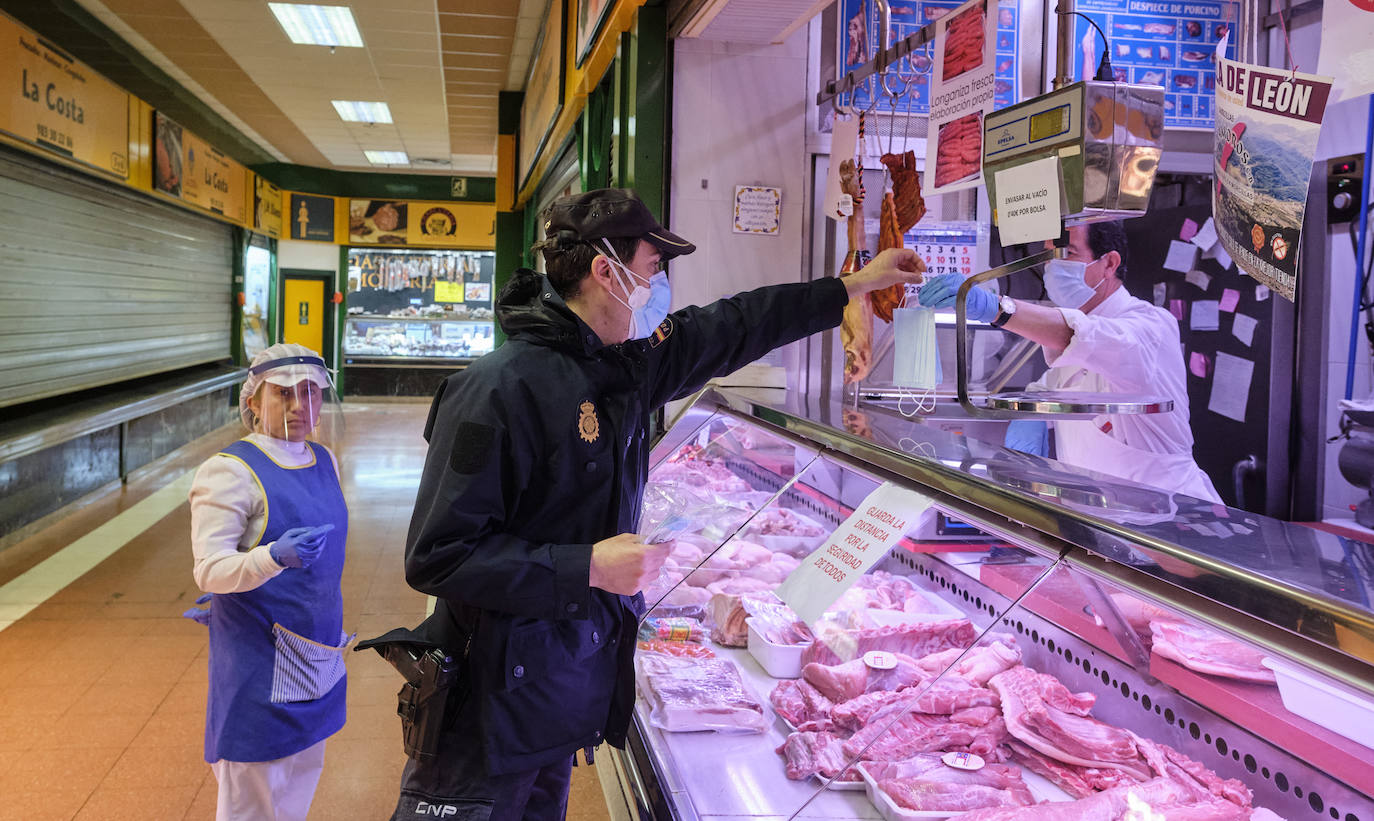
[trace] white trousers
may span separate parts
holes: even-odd
[[[210,765],[218,783],[218,795],[216,821],[305,821],[323,769],[325,740],[296,754],[267,762],[238,762],[221,760]]]

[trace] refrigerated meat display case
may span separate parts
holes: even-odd
[[[1374,570],[1374,547],[1349,537],[1155,490],[988,444],[965,434],[977,426],[956,417],[910,419],[878,409],[815,404],[799,394],[771,403],[712,388],[682,410],[653,451],[640,531],[651,540],[673,537],[671,559],[648,591],[637,664],[637,716],[626,751],[605,749],[597,764],[616,818],[697,819],[768,818],[901,819],[958,817],[993,818],[1264,819],[1374,821]],[[853,585],[818,618],[802,619],[778,598],[780,584],[804,564],[837,572]],[[854,523],[896,488],[916,523],[869,568],[854,532],[888,536]]]

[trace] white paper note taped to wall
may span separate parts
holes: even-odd
[[[1189,270],[1185,277],[1186,281],[1204,291],[1208,289],[1211,283],[1211,277],[1207,274],[1198,270]]]
[[[1167,269],[1182,273],[1190,271],[1196,263],[1199,248],[1190,242],[1171,240],[1168,254],[1164,266]]]
[[[1002,245],[1007,245],[1042,241],[1057,238],[1062,230],[1060,203],[1059,161],[1056,155],[995,172],[994,176],[997,202],[993,203],[998,215],[997,223]]]
[[[1208,405],[1209,410],[1231,419],[1241,422],[1245,421],[1249,394],[1253,376],[1254,362],[1220,351],[1216,356],[1211,393]]]
[[[1190,328],[1195,331],[1215,331],[1219,329],[1219,321],[1220,305],[1218,300],[1201,300],[1191,303]]]
[[[1204,252],[1211,250],[1218,242],[1218,236],[1212,218],[1208,218],[1193,237],[1190,241],[1196,246]]]
[[[867,496],[823,544],[800,564],[775,591],[776,595],[793,609],[804,622],[812,624],[862,576],[887,554],[917,522],[920,516],[933,502],[930,498],[886,481]]]
[[[1232,332],[1235,337],[1247,346],[1252,345],[1254,333],[1257,326],[1257,320],[1250,316],[1238,313],[1234,316]]]

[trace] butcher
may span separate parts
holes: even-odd
[[[986,322],[1041,344],[1050,369],[1027,389],[1162,396],[1174,402],[1173,411],[1155,414],[1109,414],[1089,420],[1059,420],[1054,422],[1056,458],[1062,462],[1203,500],[1222,502],[1210,479],[1194,461],[1186,378],[1177,320],[1168,312],[1130,294],[1123,283],[1128,253],[1125,231],[1118,220],[1071,228],[1065,257],[1046,262],[1044,284],[1054,307],[998,296],[980,287],[969,290],[966,313],[970,319]],[[1008,447],[1042,456],[1047,455],[1049,422],[1017,419],[1009,424],[1005,441]],[[963,276],[950,274],[931,277],[918,293],[920,303],[928,307],[952,307]]]
[[[660,225],[634,191],[606,188],[560,199],[540,214],[546,274],[518,269],[499,296],[496,315],[509,340],[494,352],[446,379],[434,398],[425,432],[429,447],[407,540],[405,566],[410,586],[437,599],[434,614],[415,632],[458,660],[459,676],[445,702],[444,726],[433,755],[411,757],[404,769],[395,820],[427,814],[498,821],[564,818],[574,756],[606,742],[623,748],[632,713],[635,636],[644,605],[640,592],[656,578],[669,548],[645,543],[636,534],[646,473],[651,413],[782,345],[840,324],[846,302],[875,289],[922,281],[924,265],[910,249],[890,249],[847,278],[771,286],[670,313],[672,294],[664,264],[696,247]]]

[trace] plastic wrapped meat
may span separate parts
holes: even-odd
[[[652,703],[651,724],[669,732],[716,731],[764,732],[766,727],[762,704],[748,691],[735,663],[724,659],[682,659],[652,654],[639,657],[640,674],[644,689]]]
[[[1213,631],[1182,622],[1166,620],[1156,620],[1149,623],[1153,638],[1152,649],[1154,653],[1201,673],[1257,683],[1275,683],[1274,672],[1260,664],[1264,654],[1243,644],[1226,638]]]

